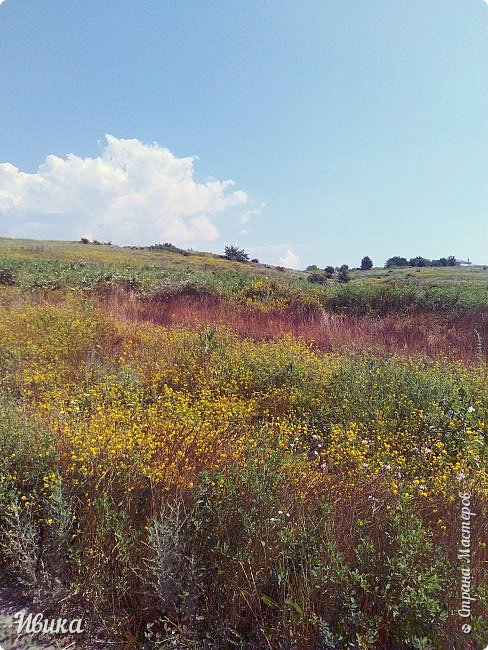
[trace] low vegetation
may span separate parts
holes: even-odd
[[[170,268],[10,256],[0,263],[12,276],[0,289],[0,570],[4,579],[21,584],[51,604],[83,612],[89,635],[101,630],[120,648],[285,648],[432,649],[469,647],[460,628],[460,565],[460,492],[469,492],[473,512],[471,542],[472,648],[482,647],[488,637],[486,568],[488,380],[484,343],[484,284],[472,283],[464,293],[457,286],[359,281],[360,271],[346,284],[312,286],[304,277],[272,277],[194,269],[180,273]],[[136,255],[158,255],[160,251],[133,251]]]

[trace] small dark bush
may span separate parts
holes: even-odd
[[[337,269],[337,278],[338,282],[342,283],[346,283],[350,281],[351,279],[349,273],[349,269],[348,265],[345,264],[343,265]]]
[[[13,275],[11,271],[7,269],[0,269],[0,285],[13,285],[15,284],[15,280]]]
[[[315,284],[326,284],[330,277],[327,273],[316,272],[312,272],[308,277],[308,281]]]

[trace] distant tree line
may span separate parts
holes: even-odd
[[[338,267],[327,266],[322,270],[315,265],[310,265],[306,270],[311,274],[307,277],[309,282],[317,284],[325,284],[328,280],[334,279],[340,283],[346,283],[350,281],[349,268],[347,264],[343,264],[342,266]]]
[[[112,241],[102,242],[95,239],[92,241],[85,237],[80,238],[80,243],[85,244],[103,245],[108,245],[108,246],[112,245]]]
[[[436,259],[431,259],[420,256],[413,257],[409,259],[399,256],[394,256],[385,261],[384,267],[389,269],[397,267],[449,267],[458,266],[461,262],[452,255]],[[309,274],[308,281],[317,284],[324,284],[328,281],[333,279],[338,282],[343,283],[350,281],[349,268],[346,263],[338,267],[327,266],[323,269],[314,264],[309,266],[305,269]],[[224,258],[232,261],[245,262],[249,262],[249,255],[243,250],[234,245],[225,246]],[[373,260],[368,256],[364,256],[357,270],[364,271],[370,271],[373,267]],[[284,270],[283,267],[275,267],[279,270]],[[258,262],[257,258],[252,260],[252,262]]]
[[[404,257],[396,256],[389,258],[385,263],[385,268],[402,267],[443,267],[460,265],[454,256],[450,255],[450,256],[437,259],[430,259],[419,256],[408,259]]]
[[[328,266],[321,270],[317,265],[310,265],[305,270],[309,272],[308,281],[317,284],[324,284],[328,281],[333,279],[340,283],[346,283],[350,281],[351,277],[349,273],[349,267],[346,263],[338,267]],[[373,268],[373,263],[369,255],[362,258],[358,271],[359,270],[366,271]]]

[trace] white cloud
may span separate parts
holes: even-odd
[[[107,134],[102,154],[94,158],[82,158],[70,153],[65,159],[50,154],[35,173],[24,173],[10,163],[0,164],[0,229],[4,235],[77,239],[82,236],[121,243],[139,243],[143,244],[165,241],[197,247],[218,237],[218,231],[211,218],[229,208],[247,203],[247,194],[234,188],[235,182],[213,180],[201,183],[194,179],[194,157],[179,158],[167,149],[155,144],[147,145],[136,139],[120,139]]]
[[[287,256],[289,250],[294,256],[294,254],[291,250],[293,245],[289,243],[273,243],[275,244],[255,245],[249,244],[247,249],[250,254],[264,260],[265,258],[270,264],[286,266],[282,261],[289,261],[285,259]],[[297,264],[299,258],[295,256]]]
[[[262,211],[266,206],[265,202],[261,203],[260,207],[248,210],[244,213],[239,216],[238,220],[240,224],[244,224],[248,223],[251,219],[252,217],[260,215]]]
[[[299,258],[291,249],[287,249],[284,254],[279,260],[280,265],[287,268],[292,268],[296,269],[298,265]]]

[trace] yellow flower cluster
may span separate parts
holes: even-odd
[[[483,484],[488,485],[487,467],[483,460],[484,448],[483,440],[484,426],[476,431],[469,427],[460,433],[461,438],[457,449],[452,449],[440,430],[426,426],[422,412],[413,409],[404,429],[393,431],[389,421],[381,418],[373,425],[351,422],[348,426],[334,425],[323,458],[322,469],[350,486],[364,479],[370,481],[381,476],[389,483],[393,494],[397,494],[402,487],[407,495],[426,497],[451,494],[453,484],[475,478]]]
[[[215,329],[162,328],[149,323],[135,324],[107,317],[92,302],[74,296],[58,305],[32,304],[0,307],[1,383],[4,390],[24,397],[27,407],[54,431],[61,473],[76,485],[91,483],[98,487],[117,477],[129,489],[148,481],[165,487],[193,485],[201,470],[224,469],[266,441],[272,449],[280,449],[324,485],[332,484],[346,488],[382,477],[393,495],[403,492],[417,497],[446,496],[453,481],[476,480],[486,485],[486,413],[488,408],[487,371],[481,366],[470,368],[443,360],[428,363],[420,359],[382,359],[341,354],[322,354],[291,337],[265,342],[238,339],[232,332]],[[51,490],[56,476],[43,477],[45,491]],[[248,298],[259,296],[263,288],[255,284]]]
[[[251,447],[256,443],[248,433],[248,423],[254,408],[254,402],[203,390],[196,397],[165,385],[161,386],[157,394],[149,395],[108,382],[101,385],[90,386],[81,394],[75,394],[64,410],[62,419],[58,419],[60,444],[70,473],[79,473],[83,476],[100,476],[116,467],[119,471],[148,477],[152,480],[169,486],[184,483],[200,469],[218,467],[239,456],[243,449]]]

